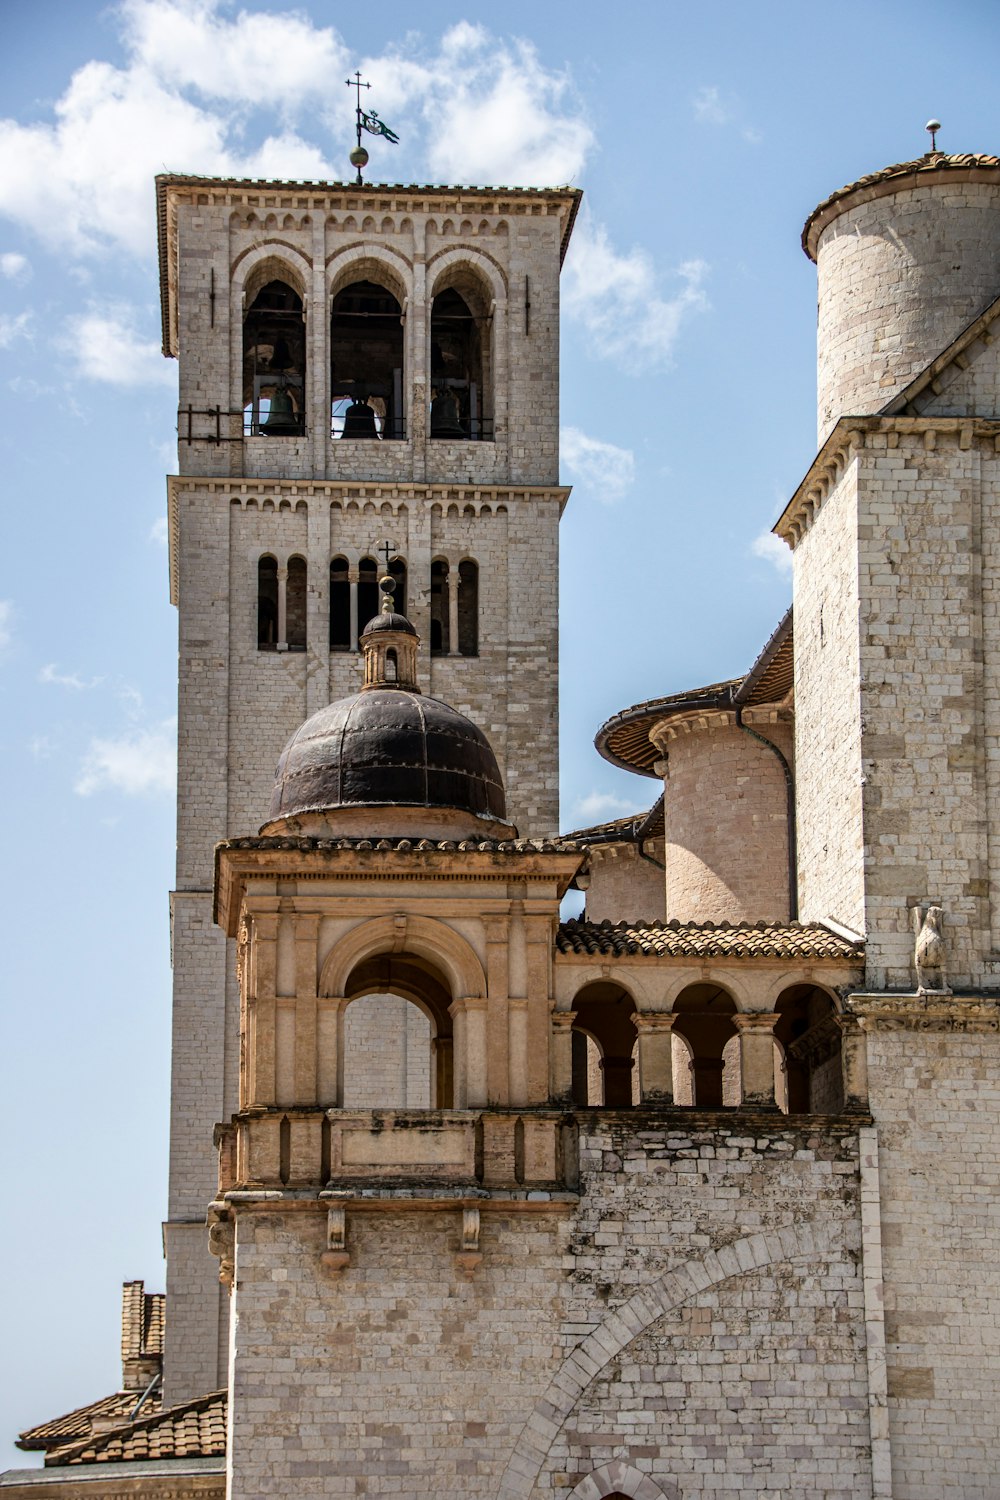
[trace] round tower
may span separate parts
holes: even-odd
[[[801,244],[818,269],[818,439],[821,444],[841,416],[876,414],[945,348],[1000,292],[1000,158],[982,154],[952,155],[934,151],[917,160],[887,167],[838,190],[816,208],[805,224]]]

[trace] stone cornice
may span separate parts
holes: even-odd
[[[650,741],[659,748],[682,736],[734,728],[737,722],[736,711],[719,710],[697,711],[666,718],[652,727],[649,733]],[[793,724],[795,715],[791,708],[779,705],[771,705],[744,709],[742,715],[743,723],[753,726],[782,724]]]
[[[839,482],[850,462],[867,447],[873,447],[872,436],[885,434],[888,448],[898,447],[903,437],[919,437],[926,449],[935,449],[939,436],[953,437],[960,449],[970,449],[975,442],[989,444],[994,451],[1000,452],[1000,420],[975,417],[938,416],[928,417],[888,416],[842,417],[831,432],[773,528],[773,532],[794,550],[813,522],[835,485]]]
[[[330,502],[423,500],[428,503],[454,503],[554,501],[563,506],[571,493],[570,486],[466,484],[344,480],[260,478],[256,479],[168,475],[168,495],[176,504],[179,494],[192,492],[211,496],[224,495],[241,504],[260,498],[281,501],[324,499]]]
[[[885,994],[855,993],[847,998],[846,1005],[865,1031],[911,1031],[1000,1033],[1000,998],[930,992],[922,995],[914,993]]]

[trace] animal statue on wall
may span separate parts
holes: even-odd
[[[917,995],[949,992],[946,976],[946,946],[943,934],[943,909],[938,904],[925,905],[912,908],[914,930],[916,934],[914,957],[917,979]]]

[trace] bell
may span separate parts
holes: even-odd
[[[374,411],[365,401],[355,400],[348,408],[344,416],[344,423],[342,437],[346,439],[377,439],[378,435]]]
[[[288,390],[279,387],[272,395],[268,417],[261,427],[261,431],[268,435],[285,435],[297,432],[299,425]]]
[[[446,388],[433,398],[431,409],[431,438],[465,438],[465,432],[461,424],[458,401],[453,391]]]

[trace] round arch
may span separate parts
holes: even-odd
[[[566,1500],[607,1500],[607,1497],[622,1496],[630,1500],[680,1500],[680,1491],[672,1484],[665,1490],[648,1475],[619,1460],[603,1466],[581,1479]]]
[[[359,241],[334,253],[326,263],[328,305],[346,287],[356,282],[370,280],[385,287],[396,299],[405,313],[405,303],[411,292],[412,263],[397,251],[387,246],[367,244]]]
[[[259,291],[272,280],[284,281],[302,298],[303,306],[307,308],[312,266],[311,260],[290,243],[282,241],[269,241],[244,251],[236,257],[231,268],[233,294],[242,301],[244,314]]]
[[[371,919],[353,928],[336,942],[322,964],[319,980],[319,994],[324,997],[346,998],[346,990],[353,970],[364,960],[386,952],[399,953],[410,952],[429,961],[442,971],[452,991],[452,999],[485,998],[487,993],[485,974],[480,960],[468,942],[452,929],[435,919],[411,915],[396,915]]]
[[[461,281],[463,270],[471,281],[479,284],[499,304],[507,299],[507,278],[498,261],[484,252],[465,247],[454,247],[440,250],[428,259],[428,302],[443,290],[456,284],[456,275]]]

